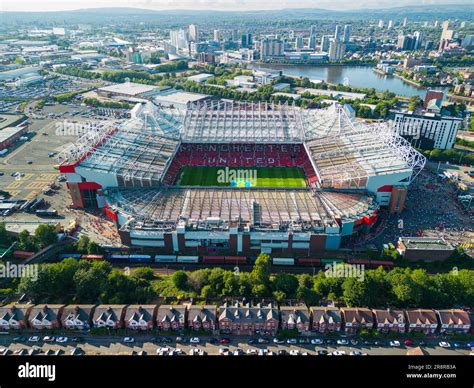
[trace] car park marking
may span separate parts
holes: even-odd
[[[12,182],[6,187],[7,190],[14,189],[18,188],[19,187],[23,184],[23,181],[21,180],[16,180]]]
[[[9,193],[11,197],[12,198],[16,197],[21,191],[19,190],[10,190]]]
[[[35,180],[40,181],[51,181],[57,177],[57,174],[40,174],[38,178]]]
[[[34,181],[27,185],[26,188],[31,189],[41,189],[45,186],[45,182],[43,181]]]
[[[26,200],[30,200],[37,196],[38,192],[37,191],[33,191],[29,193],[25,198]]]

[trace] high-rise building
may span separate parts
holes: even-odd
[[[342,30],[341,26],[337,25],[336,26],[334,37],[334,39],[340,41],[338,40],[342,40]]]
[[[378,27],[381,28],[385,27],[384,26],[384,22],[381,18],[378,23]]]
[[[310,36],[315,36],[317,33],[317,27],[316,25],[312,25],[310,28]]]
[[[189,40],[192,42],[198,42],[199,40],[199,33],[197,25],[192,24],[190,25],[189,26]]]
[[[350,41],[351,33],[351,26],[350,24],[346,24],[344,27],[344,31],[343,40],[344,43],[348,43]]]
[[[270,39],[271,38],[266,38],[261,41],[260,46],[260,58],[264,60],[265,59],[271,57],[284,55],[284,44],[282,40],[274,38]]]
[[[330,36],[326,35],[323,35],[321,41],[321,51],[326,52],[329,50],[330,42]]]
[[[392,29],[394,24],[393,25],[393,20],[389,20],[388,26],[387,27],[388,29]]]
[[[309,39],[308,46],[309,48],[314,50],[315,49],[316,49],[317,42],[316,37],[315,35],[311,35]]]
[[[298,35],[295,40],[295,48],[298,49],[302,49],[303,47],[303,37],[300,35]]]
[[[295,37],[295,35],[294,30],[290,30],[288,35],[288,39],[291,41],[293,41]]]
[[[253,43],[252,38],[252,34],[250,33],[243,33],[241,37],[241,47],[244,48],[252,48]]]
[[[422,44],[423,36],[422,32],[418,31],[417,30],[414,34],[414,40],[413,48],[414,50],[418,50],[422,48]]]
[[[413,50],[416,41],[414,37],[410,35],[400,35],[398,36],[397,47],[398,49],[406,51],[407,50]]]
[[[220,30],[216,29],[215,28],[213,34],[214,38],[213,40],[217,42],[221,41],[220,40]]]
[[[329,47],[329,51],[328,56],[329,54],[329,60],[334,61],[339,61],[343,59],[345,52],[345,44],[339,40],[335,39],[331,39]]]
[[[407,18],[406,16],[403,20],[403,22],[402,26],[405,28],[407,25]]]
[[[188,32],[189,31],[180,29],[181,30],[171,30],[170,33],[170,41],[171,45],[179,49],[183,49],[188,47],[189,35],[188,37]]]
[[[238,40],[238,31],[237,29],[233,29],[232,32],[231,38],[233,42],[237,42]]]
[[[450,21],[448,20],[449,21],[444,21],[442,24],[442,30],[439,47],[438,50],[442,52],[446,44],[446,41],[453,39],[455,32],[454,30],[449,30]]]

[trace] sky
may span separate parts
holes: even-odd
[[[127,7],[160,10],[182,9],[211,10],[225,10],[229,11],[238,10],[257,10],[287,8],[319,8],[335,10],[344,10],[366,8],[386,8],[413,5],[448,4],[472,4],[472,0],[399,0],[395,1],[391,0],[296,0],[0,0],[0,11],[24,11],[29,12],[74,10],[88,8]]]

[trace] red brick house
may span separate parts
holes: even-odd
[[[186,306],[182,305],[160,305],[157,311],[156,320],[157,328],[164,331],[175,330],[181,330],[185,328],[186,318]]]
[[[156,316],[157,306],[155,305],[129,305],[126,309],[124,321],[124,324],[127,329],[138,330],[149,330],[153,329],[154,324],[154,320]]]
[[[366,308],[354,308],[343,307],[341,310],[341,315],[343,320],[345,332],[350,333],[354,333],[361,329],[372,329],[374,326],[374,320],[373,315],[371,310]]]
[[[63,311],[61,315],[61,324],[63,328],[73,330],[82,330],[90,328],[94,310],[96,305],[69,305],[64,307]]]
[[[0,330],[7,330],[14,329],[14,330],[27,328],[28,322],[28,316],[30,311],[33,306],[32,304],[26,305],[8,304],[0,307]]]
[[[405,314],[407,319],[408,329],[409,332],[413,331],[416,332],[422,332],[426,334],[433,333],[435,332],[438,326],[438,322],[436,312],[431,309],[406,309]]]
[[[469,333],[471,325],[471,321],[468,312],[460,309],[448,309],[444,310],[436,310],[440,325],[440,333],[448,333],[450,334],[455,333],[465,334]]]
[[[311,306],[310,309],[312,320],[312,330],[314,331],[323,333],[330,332],[340,331],[342,322],[340,309],[335,307],[331,307]]]
[[[188,328],[195,330],[199,330],[214,331],[216,327],[217,307],[212,305],[192,305],[188,306],[187,317],[187,324]]]
[[[404,313],[402,310],[390,309],[373,309],[372,311],[375,317],[375,328],[379,331],[387,333],[388,332],[395,332],[404,333],[406,330],[406,321]]]
[[[60,304],[52,305],[42,304],[40,305],[36,305],[31,308],[28,316],[28,320],[30,328],[39,330],[44,329],[55,329],[61,327],[60,318],[65,305],[58,305]]]
[[[225,333],[239,335],[248,335],[259,334],[267,332],[273,335],[277,332],[279,325],[279,317],[278,310],[275,304],[271,303],[265,304],[259,303],[255,304],[247,302],[236,301],[231,303],[225,302],[219,309],[219,316],[218,321],[220,332]]]
[[[103,328],[118,329],[123,327],[123,322],[126,306],[127,305],[98,305],[94,311],[92,323],[95,328]]]
[[[280,306],[280,315],[281,329],[290,330],[297,329],[299,333],[304,334],[308,334],[310,330],[310,316],[308,308],[304,303],[300,305],[292,306]]]

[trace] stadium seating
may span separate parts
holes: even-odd
[[[299,167],[303,169],[309,185],[313,186],[317,180],[317,176],[303,145],[297,144],[212,144],[181,144],[180,147],[171,163],[163,180],[163,185],[173,185],[176,181],[182,168],[192,166],[227,167]]]

